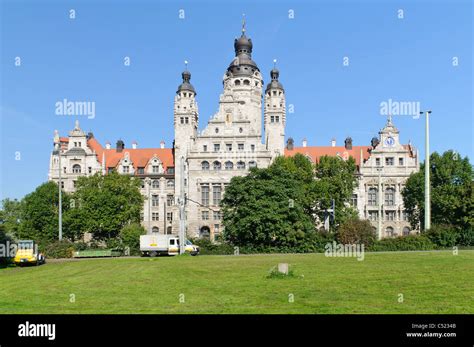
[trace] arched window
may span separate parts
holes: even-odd
[[[167,234],[170,235],[172,234],[172,228],[173,227],[169,226],[167,228]]]
[[[232,170],[233,168],[233,163],[231,161],[227,161],[225,164],[225,169],[228,170]]]
[[[410,234],[410,228],[408,227],[404,227],[402,231],[404,236],[406,236]]]
[[[159,233],[159,228],[155,226],[152,228],[152,233]]]
[[[72,171],[73,173],[77,174],[81,173],[81,166],[79,164],[75,164],[74,166],[73,164]]]
[[[213,169],[216,170],[221,170],[221,163],[218,161],[214,161],[213,165]]]
[[[240,86],[241,82],[240,84],[240,80],[235,80],[235,84],[236,86]]]
[[[386,235],[386,236],[391,237],[395,236],[394,235],[394,231],[393,227],[389,227],[391,226],[387,227],[385,231]]]
[[[171,188],[174,187],[174,179],[168,179],[167,182],[167,187]]]
[[[245,169],[245,162],[241,161],[237,162],[237,169]]]
[[[244,79],[244,85],[248,86],[249,84],[250,86],[250,81],[246,79],[245,81]]]
[[[395,205],[395,189],[392,187],[390,187],[385,190],[385,203],[387,206],[391,206]]]
[[[373,188],[373,187],[368,189],[368,205],[371,206],[376,206],[378,203],[378,192],[377,188]]]
[[[153,180],[152,183],[152,188],[157,189],[160,187],[160,183],[159,180]]]
[[[253,168],[257,167],[257,163],[254,161],[250,161],[249,164],[249,168]]]
[[[202,169],[203,170],[207,170],[205,171],[209,170],[210,166],[208,161],[204,161],[201,163]]]

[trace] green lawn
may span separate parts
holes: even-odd
[[[71,262],[51,263],[38,267],[0,269],[0,313],[320,313],[474,313],[474,251],[465,250],[456,256],[449,252],[422,252],[366,253],[364,261],[358,261],[354,258],[328,258],[322,254],[258,255],[139,258],[96,259]],[[289,278],[267,278],[268,271],[279,262],[288,262],[296,275]],[[75,294],[75,303],[70,303],[70,294]],[[179,302],[180,294],[184,294],[184,303]],[[399,294],[403,294],[403,303],[398,302]]]

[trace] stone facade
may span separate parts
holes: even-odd
[[[291,138],[285,147],[286,106],[285,101],[285,91],[279,80],[279,71],[274,67],[270,72],[270,81],[265,88],[262,74],[251,56],[253,45],[243,30],[241,37],[234,42],[235,56],[223,77],[223,91],[219,99],[218,110],[209,120],[203,130],[199,131],[199,113],[196,98],[196,91],[191,83],[191,73],[187,71],[182,72],[182,83],[178,88],[174,101],[174,148],[153,148],[139,149],[135,143],[128,149],[120,139],[113,150],[108,143],[104,149],[91,133],[86,135],[77,124],[67,137],[60,138],[56,132],[54,141],[55,149],[51,155],[49,175],[49,180],[58,181],[61,170],[64,191],[74,192],[76,177],[98,173],[105,174],[113,170],[142,179],[141,193],[146,197],[142,215],[142,223],[149,232],[177,234],[179,229],[177,198],[182,193],[186,195],[186,229],[188,237],[209,237],[213,239],[222,232],[220,205],[226,186],[234,176],[246,174],[251,167],[267,167],[276,156],[303,153],[315,163],[321,155],[335,155],[346,161],[351,155],[356,160],[358,184],[352,202],[357,208],[361,218],[370,219],[381,237],[410,233],[409,225],[404,214],[403,203],[400,193],[405,181],[410,173],[418,170],[418,159],[413,146],[400,144],[398,131],[389,119],[377,138],[372,139],[371,146],[353,146],[350,138],[346,139],[345,146],[308,147],[305,139],[302,147],[295,147]]]

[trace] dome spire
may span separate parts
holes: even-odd
[[[246,29],[245,27],[246,23],[245,18],[245,14],[242,14],[242,36],[245,36]]]
[[[191,74],[187,69],[188,61],[186,60],[184,61],[185,65],[185,69],[182,73],[182,83],[178,88],[177,93],[179,93],[182,91],[189,91],[194,93],[195,94],[196,94],[195,90],[191,83],[190,84]]]

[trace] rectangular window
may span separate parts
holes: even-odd
[[[213,205],[217,206],[219,205],[221,201],[221,197],[222,189],[221,185],[213,185]]]
[[[254,152],[255,150],[255,146],[253,143],[251,146],[251,151]]]
[[[91,174],[92,172],[92,167],[88,167],[88,173]]]
[[[171,222],[173,219],[173,212],[167,212],[167,221]]]
[[[152,221],[158,221],[159,219],[159,213],[157,212],[153,212],[152,215]]]
[[[152,195],[152,206],[155,207],[159,206],[159,196],[157,195]]]
[[[202,205],[207,206],[209,206],[209,185],[202,185],[201,188],[201,201]]]
[[[184,124],[184,117],[180,117],[180,123],[183,124]]]
[[[376,158],[376,166],[380,166],[381,164],[380,158]]]
[[[226,150],[229,152],[233,151],[232,150],[232,144],[226,144]]]
[[[395,211],[386,211],[385,216],[386,221],[394,221],[395,219]]]
[[[220,151],[220,144],[214,144],[214,152],[216,152]]]
[[[244,149],[244,144],[243,143],[239,143],[238,145],[238,149],[239,151],[243,151]]]
[[[273,123],[275,122],[275,117],[272,115],[270,118],[270,122]]]
[[[173,206],[174,202],[174,195],[167,195],[167,205],[168,207]]]
[[[129,173],[129,166],[123,166],[123,173]]]
[[[140,213],[140,221],[144,221],[144,213]]]
[[[144,174],[145,172],[144,167],[138,167],[137,172],[139,174]]]
[[[207,152],[208,148],[208,146],[207,145],[203,145],[203,151],[206,152]]]
[[[159,173],[159,166],[157,165],[153,165],[152,168],[152,173]]]
[[[222,216],[222,215],[221,211],[214,211],[213,214],[214,220],[219,220],[217,221],[221,220]]]
[[[64,189],[64,181],[61,181],[61,188]]]
[[[189,117],[185,117],[185,124],[189,124]]]
[[[353,194],[351,200],[351,204],[353,207],[357,207],[357,194]]]
[[[220,226],[219,224],[215,224],[214,227],[214,232],[215,234],[219,234],[220,230]]]
[[[378,219],[378,212],[376,211],[370,211],[368,215],[370,221],[377,221]]]
[[[202,220],[209,220],[209,211],[202,211]]]
[[[385,158],[385,164],[388,166],[393,166],[394,164],[394,158],[392,157],[389,157]]]
[[[403,166],[404,164],[404,158],[399,158],[399,166]]]

